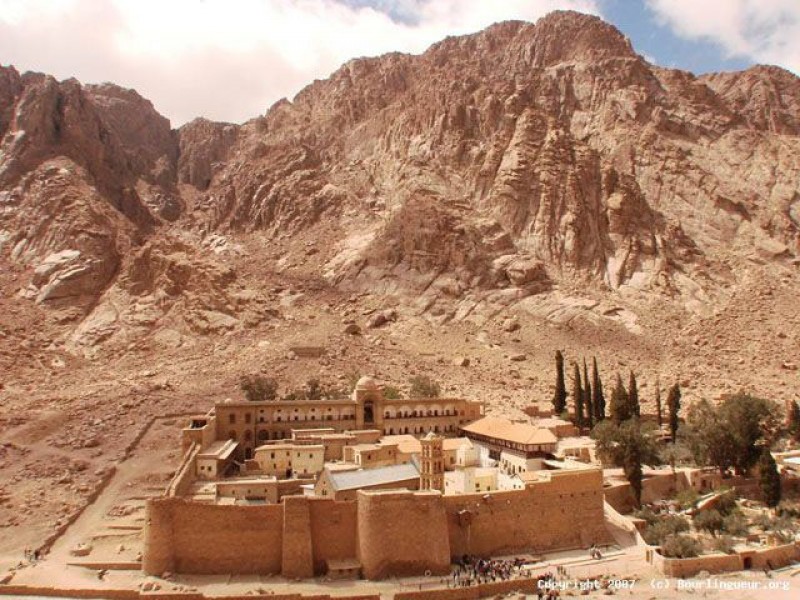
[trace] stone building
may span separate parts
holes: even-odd
[[[371,444],[359,444],[343,448],[343,461],[354,464],[360,467],[371,468],[394,465],[408,461],[404,460],[398,449],[398,444],[394,443],[375,443]]]
[[[314,490],[315,496],[337,500],[355,500],[357,492],[361,490],[373,490],[400,489],[417,490],[420,486],[420,469],[413,463],[366,469],[340,471],[326,468],[318,479]]]
[[[207,415],[194,417],[184,432],[184,450],[195,442],[205,449],[212,441],[232,440],[238,443],[234,452],[235,461],[244,461],[253,457],[255,448],[271,440],[283,440],[291,437],[292,430],[322,428],[340,432],[351,430],[375,429],[385,435],[407,434],[420,436],[430,432],[454,436],[462,426],[482,417],[482,403],[453,398],[432,398],[388,399],[384,397],[383,387],[370,377],[362,377],[357,383],[351,397],[339,399],[252,402],[227,400],[217,404]]]
[[[325,459],[325,447],[321,445],[300,444],[292,443],[277,443],[260,446],[255,450],[255,460],[258,465],[258,470],[261,474],[274,476],[278,478],[290,478],[294,476],[301,477],[315,476],[323,470]]]
[[[542,469],[545,460],[553,458],[557,447],[558,439],[550,430],[523,423],[516,423],[502,418],[486,416],[461,428],[462,433],[475,444],[484,449],[489,458],[498,461],[500,467],[508,473],[515,474]]]

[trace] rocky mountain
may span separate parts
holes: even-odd
[[[504,22],[473,35],[444,39],[419,56],[396,54],[354,60],[241,126],[198,119],[176,130],[140,94],[111,84],[93,85],[0,67],[0,258],[3,301],[13,315],[0,324],[3,344],[40,337],[43,343],[26,354],[32,374],[53,350],[68,358],[104,361],[165,346],[192,355],[196,340],[280,327],[301,297],[335,319],[351,318],[340,298],[396,306],[410,319],[484,329],[513,315],[573,331],[563,344],[617,354],[601,340],[617,339],[652,368],[683,374],[686,345],[724,339],[737,348],[736,361],[754,361],[758,349],[744,341],[752,330],[788,329],[787,349],[797,342],[794,310],[772,307],[769,295],[779,289],[796,290],[800,226],[800,79],[774,66],[699,76],[649,64],[619,31],[596,17],[557,11],[534,23]],[[754,297],[764,299],[776,321],[756,325],[743,307]],[[6,349],[3,366],[19,368],[20,355]],[[721,369],[718,350],[709,369]]]

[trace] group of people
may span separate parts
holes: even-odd
[[[485,559],[464,555],[455,565],[452,575],[452,584],[455,588],[509,580],[519,573],[521,566],[525,563],[525,559],[517,558],[512,560],[494,559]]]
[[[591,558],[596,559],[598,560],[602,558],[602,555],[598,547],[594,544],[590,547],[589,552]]]

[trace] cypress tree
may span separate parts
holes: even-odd
[[[593,370],[592,393],[593,394],[592,403],[595,415],[595,421],[599,422],[605,419],[605,400],[597,363],[596,357],[593,357]]]
[[[800,406],[795,402],[790,400],[789,403],[787,419],[787,428],[790,435],[794,440],[800,442]]]
[[[630,373],[628,394],[629,404],[629,411],[632,417],[640,417],[640,403],[638,393],[638,386],[634,372],[631,369]]]
[[[667,399],[667,403],[669,419],[669,424],[672,443],[676,443],[676,439],[679,422],[678,414],[680,409],[681,391],[678,383],[676,383],[670,388]]]
[[[612,393],[610,405],[610,416],[615,424],[619,425],[625,421],[629,420],[632,416],[630,409],[630,405],[628,393],[623,384],[620,375],[617,373],[616,384]]]
[[[573,383],[574,416],[574,424],[580,428],[584,426],[584,395],[582,387],[580,370],[576,361],[574,364]]]
[[[566,407],[567,391],[566,393],[564,370],[564,360],[561,351],[557,351],[555,356],[557,373],[556,386],[553,401],[553,406],[555,416],[561,415],[565,411]]]
[[[657,418],[657,422],[659,429],[662,427],[663,423],[662,407],[660,387],[660,383],[658,376],[656,380],[655,401]]]
[[[586,415],[586,420],[589,427],[592,428],[594,424],[595,417],[592,396],[592,389],[590,381],[589,381],[587,365],[584,357],[583,364],[583,384],[584,404]]]
[[[781,479],[775,462],[768,448],[764,448],[758,463],[759,469],[759,484],[766,505],[771,508],[777,506],[781,499]]]
[[[629,454],[625,457],[623,467],[626,478],[630,484],[636,501],[636,506],[641,506],[641,501],[643,473],[641,457],[637,450]]]

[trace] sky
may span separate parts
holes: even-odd
[[[636,50],[654,64],[697,72],[743,69],[758,63],[776,64],[800,75],[800,0],[0,0],[0,64],[49,73],[62,80],[73,76],[85,83],[111,82],[135,89],[151,101],[176,127],[198,116],[221,121],[240,122],[264,113],[276,100],[292,96],[315,79],[325,78],[347,60],[361,56],[374,56],[391,51],[419,53],[443,37],[475,32],[495,22],[510,19],[534,21],[553,9],[570,9],[602,16],[630,37]]]

